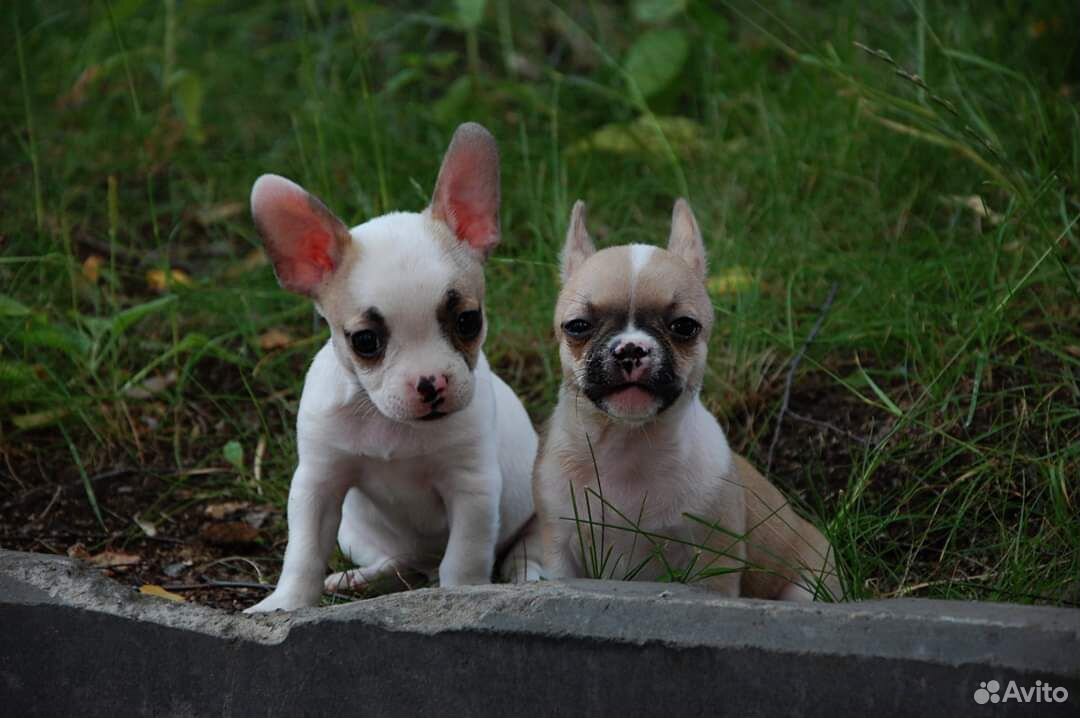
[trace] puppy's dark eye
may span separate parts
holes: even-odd
[[[458,335],[462,338],[468,340],[476,338],[479,334],[483,325],[482,313],[478,310],[469,310],[458,314],[456,327]]]
[[[689,317],[682,317],[670,322],[669,329],[674,336],[679,339],[688,340],[696,337],[702,328],[700,323]]]
[[[563,324],[563,330],[570,338],[583,338],[589,334],[592,330],[594,326],[588,321],[580,318],[571,320]]]
[[[373,330],[368,329],[355,332],[350,336],[350,343],[355,353],[360,356],[366,358],[370,358],[379,354],[383,347],[383,342],[379,334]]]

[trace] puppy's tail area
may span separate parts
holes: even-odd
[[[497,559],[498,580],[507,583],[518,583],[540,580],[543,575],[541,559],[541,543],[539,533],[539,522],[535,512],[507,542]]]

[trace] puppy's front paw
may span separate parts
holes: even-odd
[[[516,556],[507,558],[500,567],[499,578],[505,583],[522,583],[538,581],[545,578],[543,566],[534,560]]]
[[[315,605],[315,601],[309,601],[300,595],[292,592],[276,591],[258,603],[244,610],[244,613],[249,614],[265,612],[270,612],[279,610],[290,611],[299,608],[307,607]]]
[[[444,564],[439,570],[439,585],[445,587],[486,584],[491,583],[490,572],[485,567],[469,566],[448,566]]]

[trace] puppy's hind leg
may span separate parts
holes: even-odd
[[[783,588],[777,598],[780,600],[804,602],[812,602],[814,599],[812,592],[805,587],[796,583],[789,582]]]
[[[520,583],[540,580],[543,576],[543,569],[541,561],[542,545],[535,529],[536,521],[535,517],[526,524],[520,534],[503,556],[499,565],[498,574],[500,580],[507,583]]]
[[[410,570],[400,560],[389,557],[382,557],[366,565],[340,572],[334,573],[325,578],[324,587],[327,592],[354,591],[363,590],[383,579],[395,576],[399,578]],[[401,578],[401,588],[407,588],[408,584]]]
[[[378,550],[366,524],[368,506],[362,493],[357,488],[351,488],[346,494],[342,509],[342,516],[337,536],[339,549],[353,565],[363,567],[372,565],[383,559],[385,552]]]

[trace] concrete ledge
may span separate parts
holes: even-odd
[[[68,559],[0,551],[0,714],[21,716],[52,715],[520,715],[524,716],[775,715],[1077,715],[1080,708],[1080,610],[996,604],[903,600],[831,605],[732,600],[682,586],[587,581],[419,590],[337,607],[253,618],[137,595]],[[1010,681],[1030,690],[1039,681],[1069,691],[1066,703],[1006,702],[978,705],[973,697],[981,682],[997,680],[1004,696]]]

